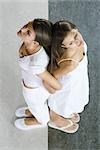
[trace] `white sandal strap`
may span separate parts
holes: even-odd
[[[53,122],[52,122],[47,123],[51,126],[53,126],[58,129],[64,129],[68,128],[73,125],[73,122],[71,120],[67,120],[71,123],[70,124],[62,127],[57,127],[55,123]]]

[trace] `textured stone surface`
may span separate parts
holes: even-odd
[[[55,22],[59,20],[65,19],[71,21],[76,24],[79,28],[84,37],[84,38],[88,45],[89,72],[90,88],[90,103],[86,106],[84,111],[81,115],[80,128],[77,133],[73,134],[68,134],[49,128],[49,150],[100,150],[100,1],[98,0],[93,1],[87,0],[84,1],[80,0],[49,0],[49,19]]]

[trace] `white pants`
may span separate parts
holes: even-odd
[[[42,86],[41,86],[37,88],[31,89],[24,86],[22,82],[22,84],[23,94],[25,101],[27,104],[30,111],[35,117],[38,121],[39,122],[42,124],[47,124],[50,119],[49,114],[49,112],[47,102],[48,97],[49,99],[50,93]]]

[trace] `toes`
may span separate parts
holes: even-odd
[[[73,113],[70,117],[70,119],[74,122],[79,122],[80,121],[80,117],[78,113]]]
[[[74,123],[73,125],[65,129],[68,133],[74,133],[78,130],[79,126],[77,123]]]

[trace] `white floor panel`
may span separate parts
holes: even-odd
[[[35,18],[48,18],[48,1],[46,0],[1,0],[0,3],[0,56],[0,150],[47,150],[48,148],[48,129],[46,128],[33,130],[24,132],[19,130],[15,128],[13,124],[16,117],[15,117],[14,113],[17,108],[22,106],[26,106],[21,92],[20,74],[20,70],[17,58],[18,53],[18,49],[20,45],[20,41],[16,35],[16,33],[24,23],[28,23],[26,22],[32,20]]]

